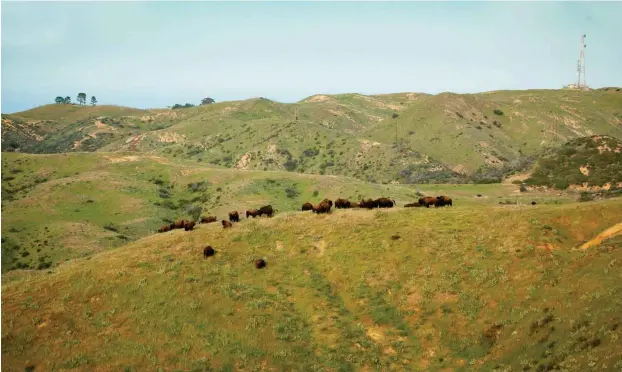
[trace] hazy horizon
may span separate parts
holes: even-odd
[[[498,90],[557,89],[575,81],[580,35],[586,34],[586,83],[593,87],[622,86],[622,50],[619,46],[622,30],[617,24],[622,11],[622,3],[536,2],[236,2],[81,2],[51,3],[2,2],[2,113],[11,113],[50,103],[58,96],[70,96],[74,102],[79,91],[96,96],[99,104],[112,104],[142,108],[166,107],[178,103],[198,104],[203,97],[213,97],[217,102],[262,97],[282,102],[295,102],[312,95],[348,93],[377,94],[416,92],[435,94],[443,92],[472,93]]]

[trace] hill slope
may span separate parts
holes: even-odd
[[[614,90],[598,90],[587,92],[564,90],[536,90],[532,91],[504,91],[462,95],[446,93],[434,95],[408,93],[372,96],[356,94],[316,95],[294,104],[284,104],[260,98],[176,110],[152,111],[140,117],[123,115],[107,124],[94,116],[67,124],[63,133],[42,135],[20,150],[29,152],[102,151],[130,151],[147,152],[243,169],[282,170],[310,173],[346,175],[380,183],[394,181],[411,183],[432,182],[462,182],[477,171],[485,174],[489,168],[504,167],[508,170],[521,168],[520,160],[538,155],[544,147],[554,147],[573,138],[597,134],[622,138],[622,92]],[[3,124],[3,149],[8,148],[4,133],[11,133],[10,128]],[[3,123],[11,118],[3,117]]]
[[[574,188],[622,188],[622,141],[612,136],[594,136],[577,138],[566,143],[558,148],[551,149],[541,156],[538,160],[532,176],[525,182],[529,185],[547,186],[561,189],[565,189],[570,186]]]
[[[2,290],[2,360],[4,368],[18,371],[30,364],[41,370],[65,369],[164,370],[302,370],[306,371],[401,370],[542,370],[558,368],[573,371],[621,369],[620,314],[622,243],[619,239],[582,252],[569,250],[618,221],[622,200],[581,204],[517,209],[456,206],[451,209],[372,211],[345,211],[325,216],[304,214],[241,222],[228,231],[212,224],[191,232],[177,231],[148,237],[127,246],[63,265],[48,274],[5,277]],[[263,271],[253,268],[252,260],[264,256],[269,264]],[[214,257],[203,259],[202,248],[209,243],[218,251]]]

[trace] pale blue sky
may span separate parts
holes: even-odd
[[[101,103],[147,108],[190,102],[197,104],[205,95],[221,101],[261,96],[283,102],[294,102],[312,94],[356,92],[366,94],[401,92],[475,92],[505,89],[558,88],[575,80],[580,34],[586,33],[587,84],[594,86],[622,86],[622,2],[598,2],[306,2],[49,2],[27,3],[2,1],[2,113],[10,113],[52,102],[57,95],[70,95],[74,101],[78,92],[95,95]]]

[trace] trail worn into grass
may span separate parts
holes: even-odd
[[[612,238],[621,234],[622,234],[622,221],[604,231],[594,238],[580,246],[580,249],[587,249],[599,245],[604,241]]]
[[[318,371],[390,370],[402,371],[427,370],[539,370],[550,368],[575,371],[619,369],[622,365],[620,334],[622,295],[622,244],[616,243],[585,251],[572,250],[583,234],[594,234],[617,221],[622,199],[603,202],[548,206],[523,210],[480,206],[459,206],[451,208],[378,211],[342,211],[320,216],[309,213],[282,213],[271,219],[245,220],[226,230],[216,225],[201,225],[193,232],[176,231],[149,236],[123,247],[70,262],[37,276],[15,273],[2,289],[2,363],[7,370],[22,370],[31,363],[39,370],[228,370],[285,370]],[[217,253],[205,260],[201,249],[209,243]],[[265,256],[267,268],[255,270],[253,259]]]

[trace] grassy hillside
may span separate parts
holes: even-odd
[[[560,147],[549,150],[539,158],[532,175],[526,182],[529,185],[545,186],[565,189],[571,186],[575,188],[622,188],[622,141],[616,138],[608,136],[596,136],[577,138],[566,143]]]
[[[621,324],[622,288],[622,241],[619,237],[583,252],[571,249],[619,221],[622,199],[605,202],[514,208],[460,204],[452,208],[379,211],[340,211],[331,215],[281,214],[272,219],[242,221],[229,231],[210,224],[191,232],[177,231],[150,236],[129,245],[64,264],[48,273],[20,272],[4,276],[2,291],[2,368],[19,371],[30,365],[39,370],[75,369],[140,371],[145,370],[223,371],[296,370],[306,371],[439,370],[564,370],[568,371],[615,370],[622,368]],[[214,257],[203,259],[202,248],[209,243],[218,251]],[[261,271],[254,268],[252,260],[265,256],[268,266]]]
[[[118,141],[123,142],[126,138],[143,132],[160,129],[170,126],[173,120],[182,117],[180,113],[163,110],[156,110],[148,111],[118,106],[90,106],[68,105],[60,104],[42,106],[31,110],[9,115],[2,115],[2,151],[16,151],[30,153],[56,153],[80,151],[97,151],[107,144]]]
[[[24,152],[103,151],[137,151],[248,170],[279,170],[319,174],[345,175],[372,182],[385,183],[396,181],[406,183],[464,182],[475,174],[480,178],[499,181],[503,174],[530,165],[526,159],[540,154],[543,149],[558,146],[570,139],[597,134],[622,138],[622,92],[611,89],[586,92],[567,90],[502,91],[462,95],[447,93],[436,95],[406,93],[372,96],[356,94],[316,95],[294,104],[284,104],[261,98],[182,109],[135,114],[123,111],[110,124],[99,118],[105,113],[77,118],[65,126],[62,132],[48,134],[19,149]],[[13,131],[5,124],[3,120],[3,149],[8,149],[9,143],[4,140],[4,134]],[[20,117],[34,118],[32,112],[14,114]],[[20,129],[21,137],[31,135]],[[41,119],[53,116],[40,114]]]
[[[434,185],[410,186],[370,184],[346,177],[307,175],[287,172],[241,171],[172,160],[162,157],[124,153],[75,153],[55,155],[38,155],[2,153],[2,272],[20,268],[43,269],[66,260],[122,245],[150,234],[169,221],[190,217],[191,208],[201,207],[204,215],[215,215],[222,219],[232,210],[242,211],[270,203],[281,212],[296,211],[306,201],[317,202],[325,197],[331,198],[346,197],[352,200],[359,200],[363,197],[392,196],[400,206],[418,199],[417,191],[425,195],[451,194],[458,205],[496,204],[500,201],[515,203],[517,198],[525,203],[535,200],[541,203],[554,203],[571,201],[572,195],[559,196],[544,192],[519,194],[517,185]]]

